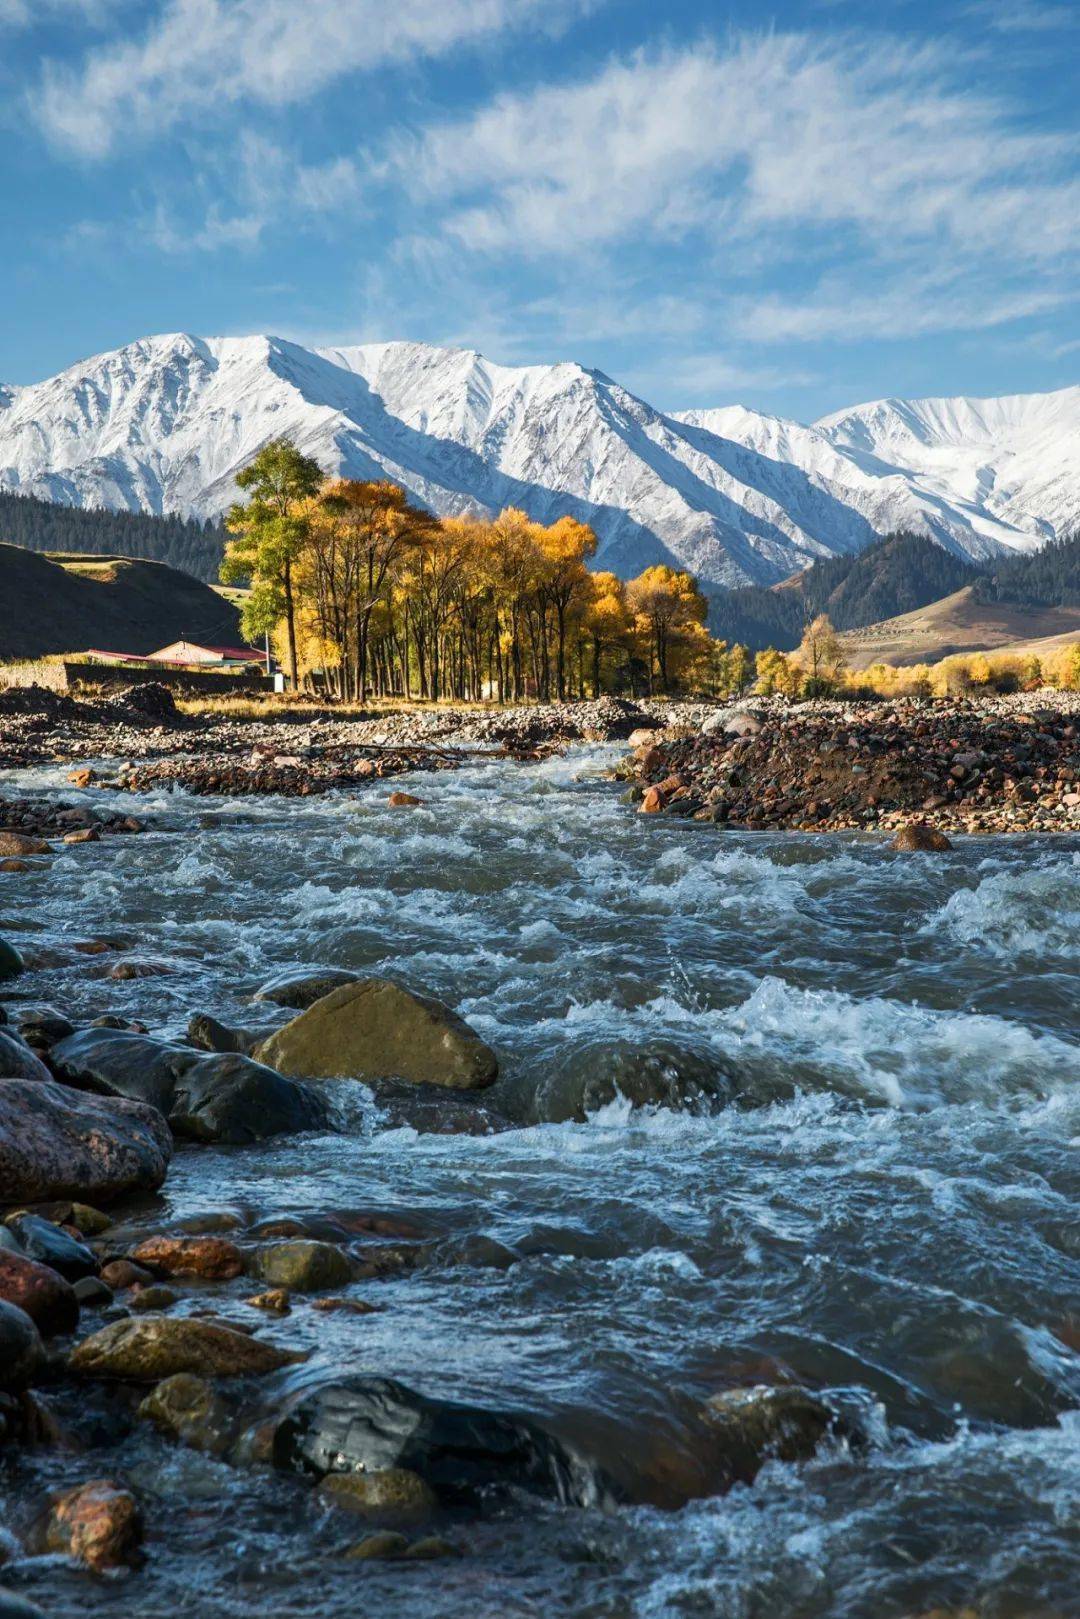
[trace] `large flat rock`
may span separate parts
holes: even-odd
[[[131,1192],[156,1189],[164,1181],[172,1149],[172,1137],[162,1113],[141,1102],[81,1094],[53,1081],[0,1080],[0,1203],[39,1202],[75,1196],[94,1203],[105,1202]]]

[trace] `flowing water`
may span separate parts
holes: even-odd
[[[123,1581],[93,1581],[46,1559],[18,1561],[7,1577],[57,1614],[220,1617],[379,1614],[394,1619],[898,1616],[971,1606],[983,1619],[1080,1613],[1080,1394],[1076,1143],[1080,1125],[1080,840],[968,840],[947,856],[898,856],[859,838],[741,834],[632,814],[600,774],[615,754],[597,747],[537,766],[483,763],[415,782],[424,808],[387,810],[385,786],[342,799],[210,803],[177,795],[142,800],[155,831],[61,853],[48,876],[3,891],[7,933],[58,953],[19,992],[85,1014],[116,1010],[178,1032],[193,1009],[251,1023],[250,991],[277,969],[330,964],[393,975],[450,1001],[499,1051],[505,1076],[490,1097],[514,1127],[480,1135],[418,1131],[354,1084],[334,1084],[340,1132],[240,1149],[181,1149],[160,1200],[161,1224],[227,1208],[250,1224],[285,1213],[307,1223],[376,1211],[435,1241],[441,1262],[354,1289],[384,1307],[373,1316],[317,1316],[302,1305],[266,1333],[314,1352],[306,1376],[371,1370],[427,1392],[525,1412],[581,1444],[626,1482],[635,1504],[600,1511],[519,1499],[453,1529],[467,1556],[441,1565],[348,1563],[340,1552],[359,1532],[296,1480],[235,1469],[135,1429],[119,1448],[62,1462],[44,1451],[18,1469],[8,1495],[98,1473],[128,1479],[147,1506],[149,1564]],[[694,1441],[701,1403],[718,1389],[781,1378],[822,1390],[861,1441],[828,1443],[811,1462],[768,1464],[753,1484],[703,1498]],[[598,1081],[644,1051],[668,1074],[718,1076],[722,1105],[633,1109]],[[119,931],[174,967],[171,976],[110,984],[92,959],[65,957],[64,941]],[[515,1250],[516,1264],[489,1263],[483,1237]],[[40,771],[22,782],[55,789],[61,774]]]

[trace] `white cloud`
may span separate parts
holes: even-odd
[[[802,35],[745,38],[725,51],[709,46],[615,60],[588,81],[503,96],[472,118],[429,129],[397,153],[401,176],[426,196],[454,198],[447,226],[468,247],[487,252],[561,253],[643,237],[677,240],[699,232],[730,247],[775,231],[849,229],[873,244],[933,239],[970,245],[1014,232],[1005,249],[1034,256],[1061,252],[1077,239],[1076,191],[1053,180],[1056,167],[1074,150],[1064,137],[1028,132],[1001,103],[954,86],[940,53],[883,41],[821,45]]]
[[[282,105],[303,100],[342,75],[361,68],[370,71],[419,57],[432,57],[526,22],[548,27],[555,16],[584,8],[585,0],[560,0],[553,6],[544,0],[166,0],[153,23],[139,40],[112,40],[89,53],[77,67],[50,63],[32,100],[38,120],[53,140],[91,157],[103,157],[128,130],[161,133],[187,117],[231,103]],[[0,0],[0,4],[19,7],[23,0]]]
[[[1077,292],[1062,286],[984,289],[959,279],[927,278],[914,274],[904,280],[888,283],[869,293],[841,277],[831,277],[805,301],[773,296],[742,302],[733,314],[732,325],[735,335],[746,341],[775,344],[796,341],[848,340],[912,338],[936,332],[960,330],[984,330],[1050,312],[1077,300]]]

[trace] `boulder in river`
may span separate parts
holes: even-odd
[[[438,1497],[419,1474],[400,1467],[356,1473],[333,1473],[326,1476],[320,1486],[321,1493],[328,1502],[342,1509],[363,1515],[400,1520],[426,1516],[438,1507]]]
[[[724,1483],[750,1482],[769,1459],[791,1462],[808,1459],[827,1436],[850,1437],[850,1430],[825,1402],[803,1388],[760,1385],[723,1391],[706,1401],[705,1416],[712,1440],[717,1448],[717,1464]]]
[[[49,1081],[51,1077],[49,1070],[31,1048],[10,1029],[0,1027],[0,1080],[17,1079],[36,1081]]]
[[[890,844],[892,850],[907,852],[944,852],[952,849],[953,845],[947,836],[939,830],[922,823],[914,822],[900,827]]]
[[[79,1320],[79,1303],[71,1284],[54,1269],[24,1254],[0,1248],[0,1299],[21,1308],[31,1319],[44,1337],[74,1332]]]
[[[0,1196],[7,1201],[35,1202],[75,1195],[106,1203],[126,1193],[156,1189],[164,1180],[172,1148],[171,1136],[161,1113],[141,1103],[82,1095],[54,1082],[14,1080],[0,1082]]]
[[[162,1040],[124,1030],[87,1028],[55,1046],[49,1056],[57,1076],[70,1085],[147,1102],[164,1114],[176,1135],[197,1140],[242,1145],[277,1134],[325,1127],[329,1115],[324,1102],[314,1091],[260,1063],[238,1054],[206,1054]]]
[[[71,1355],[71,1370],[82,1375],[139,1382],[155,1382],[182,1372],[209,1377],[249,1376],[269,1373],[305,1357],[218,1324],[200,1319],[151,1315],[114,1322],[80,1343]]]
[[[498,1078],[498,1062],[492,1049],[451,1009],[439,1001],[412,992],[388,979],[370,978],[341,987],[321,999],[257,1048],[256,1057],[300,1078],[348,1077],[363,1080],[393,1078],[457,1089],[483,1089]]]
[[[249,1057],[256,1047],[273,1033],[277,1025],[267,1025],[254,1029],[230,1027],[208,1014],[193,1014],[187,1026],[186,1035],[188,1043],[202,1051],[221,1053],[238,1053]]]
[[[193,1276],[208,1280],[230,1280],[242,1275],[244,1268],[243,1254],[235,1244],[224,1238],[212,1235],[175,1235],[163,1234],[146,1239],[133,1250],[130,1257],[133,1262],[169,1276]]]
[[[532,1122],[581,1122],[602,1107],[621,1099],[633,1108],[655,1106],[691,1112],[706,1112],[732,1100],[738,1088],[736,1077],[713,1057],[665,1044],[643,1047],[621,1044],[576,1047],[558,1061],[553,1061],[524,1103],[526,1116]]]
[[[223,1454],[229,1442],[231,1415],[221,1395],[206,1378],[182,1371],[163,1379],[143,1400],[138,1408],[138,1415],[151,1423],[162,1433],[192,1448],[214,1454]]]
[[[418,1475],[440,1498],[468,1500],[491,1486],[517,1487],[580,1506],[615,1499],[612,1486],[595,1466],[575,1454],[528,1417],[427,1397],[392,1379],[360,1375],[303,1394],[274,1430],[273,1461],[281,1469],[320,1476],[401,1469]]]
[[[303,1239],[289,1239],[259,1248],[251,1266],[260,1278],[275,1287],[304,1292],[336,1288],[346,1285],[352,1278],[353,1272],[348,1256],[332,1243]]]
[[[23,1389],[33,1380],[44,1364],[44,1351],[39,1332],[30,1316],[17,1305],[0,1300],[0,1390],[14,1391]]]
[[[327,968],[308,973],[289,972],[277,975],[261,987],[252,998],[257,1002],[263,1001],[294,1010],[304,1010],[335,990],[358,981],[358,974],[342,969]]]

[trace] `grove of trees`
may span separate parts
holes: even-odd
[[[294,685],[309,682],[344,700],[363,701],[370,694],[439,699],[550,700],[623,690],[638,695],[685,691],[739,692],[753,680],[753,661],[745,648],[715,641],[706,628],[707,603],[691,574],[654,565],[629,582],[588,568],[597,540],[591,528],[568,515],[547,526],[510,507],[492,519],[475,517],[437,518],[409,501],[403,489],[389,482],[328,478],[288,440],[266,446],[236,481],[248,498],[228,512],[223,579],[251,584],[242,626],[252,642],[271,634]]]

